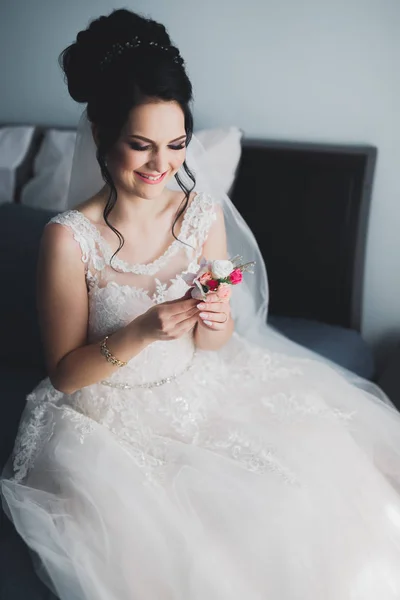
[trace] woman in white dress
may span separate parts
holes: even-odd
[[[264,264],[234,291],[232,306],[212,294],[205,303],[192,299],[184,275],[197,269],[201,257],[223,260],[240,237],[243,247],[259,257],[255,242],[228,202],[194,186],[195,178],[185,160],[193,129],[190,105],[192,90],[182,59],[163,26],[123,9],[93,22],[62,55],[70,96],[86,105],[103,182],[94,195],[51,220],[43,234],[39,264],[39,310],[49,376],[28,396],[13,454],[0,480],[4,508],[32,552],[38,576],[63,600],[396,600],[400,598],[400,416],[377,388],[300,351],[264,327],[266,299]],[[77,153],[74,167],[83,179],[90,177],[84,162]],[[276,352],[272,347],[278,340],[287,352]]]

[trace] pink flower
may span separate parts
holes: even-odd
[[[231,296],[232,292],[232,289],[230,284],[222,283],[218,286],[217,293],[217,294],[219,298],[222,302],[227,302]]]
[[[213,279],[209,279],[206,284],[209,289],[209,290],[213,291],[217,289],[218,287],[218,281],[217,281]]]
[[[212,273],[208,270],[202,274],[198,279],[201,285],[207,285],[209,281],[213,279]]]
[[[230,275],[229,278],[232,284],[235,285],[241,283],[243,278],[243,275],[240,269],[236,268],[238,269],[234,269]]]

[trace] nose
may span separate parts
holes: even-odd
[[[152,154],[151,158],[148,164],[150,169],[157,172],[159,174],[163,173],[167,171],[169,167],[168,162],[167,151],[160,149],[162,150],[155,150]]]

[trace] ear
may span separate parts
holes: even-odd
[[[91,126],[92,133],[94,141],[97,147],[98,147],[99,143],[98,132],[98,130],[96,125],[92,123]]]

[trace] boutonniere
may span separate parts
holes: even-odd
[[[237,256],[229,260],[215,260],[209,261],[203,258],[200,263],[199,270],[195,273],[189,272],[182,277],[189,286],[193,286],[192,297],[201,300],[205,300],[208,293],[212,292],[217,294],[221,301],[228,301],[232,292],[232,286],[240,284],[243,279],[243,273],[248,272],[253,273],[254,262],[243,263],[241,256]]]

